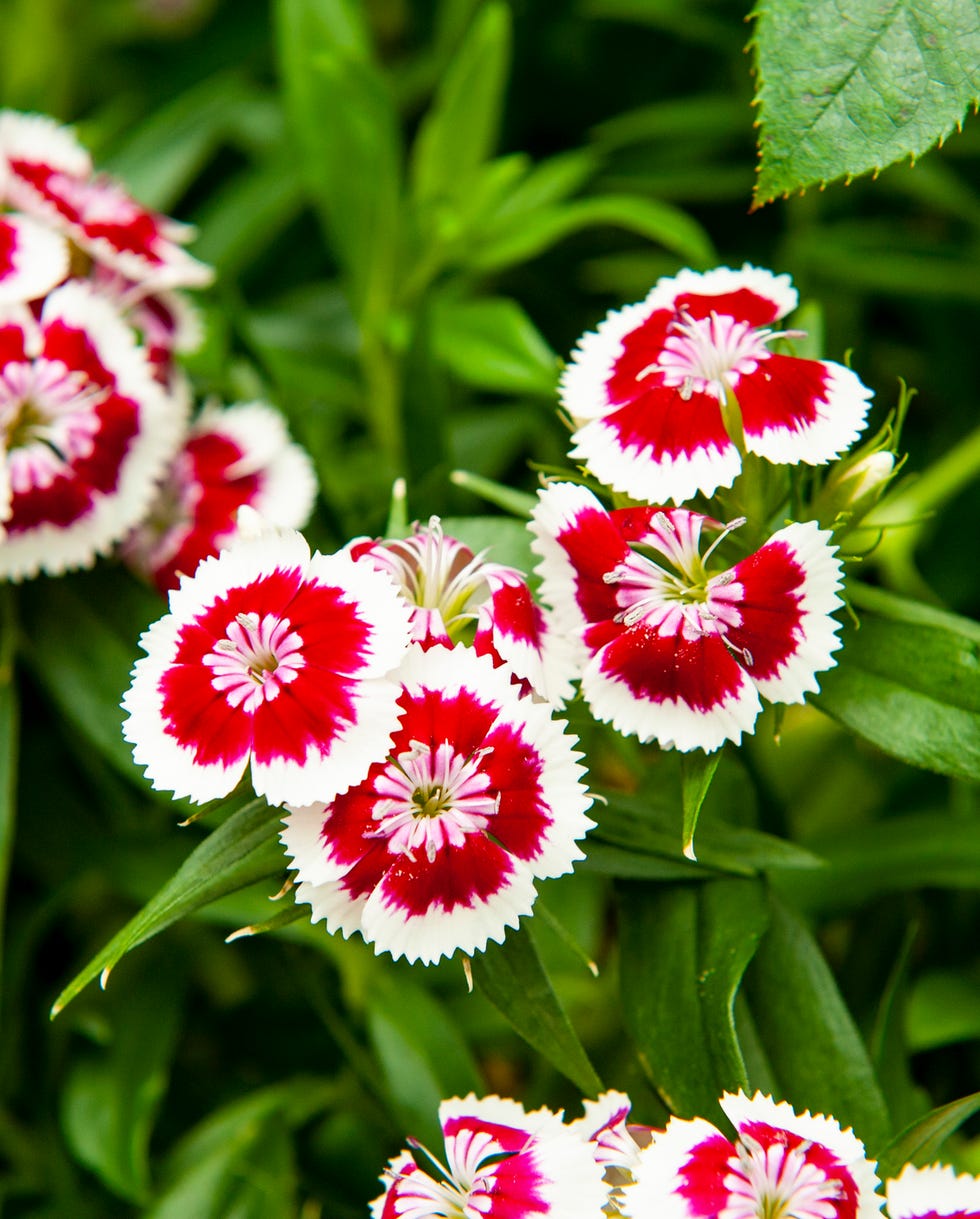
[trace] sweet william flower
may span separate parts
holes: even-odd
[[[479,1099],[472,1095],[442,1102],[439,1113],[445,1148],[444,1164],[414,1143],[415,1155],[407,1151],[391,1160],[382,1178],[386,1191],[371,1203],[371,1219],[504,1219],[605,1219],[603,1207],[608,1195],[600,1166],[584,1151],[580,1139],[563,1124],[560,1116],[544,1108],[527,1113],[517,1101],[493,1096]]]
[[[840,626],[830,615],[840,605],[841,567],[827,533],[811,522],[791,524],[775,533],[763,547],[726,570],[708,570],[713,545],[701,554],[701,534],[707,530],[729,532],[706,516],[683,509],[634,508],[608,511],[587,488],[571,484],[554,484],[542,491],[532,516],[533,548],[541,557],[542,597],[555,608],[557,626],[579,643],[583,692],[595,716],[623,733],[683,751],[711,751],[753,729],[763,698],[780,703],[803,702],[806,692],[818,690],[815,674],[834,665]]]
[[[251,509],[273,527],[299,529],[307,522],[316,496],[316,482],[311,460],[305,451],[291,441],[280,413],[257,401],[227,407],[207,406],[192,424],[181,447],[169,467],[149,513],[125,541],[121,551],[126,562],[164,593],[178,586],[181,574],[192,575],[201,560],[227,546],[238,535],[238,513],[243,506]]]
[[[0,307],[31,301],[42,297],[64,279],[69,269],[68,248],[65,239],[28,217],[16,215],[0,215]]]
[[[877,1191],[879,1180],[860,1140],[831,1117],[796,1113],[788,1103],[778,1103],[758,1092],[750,1098],[742,1093],[724,1094],[719,1103],[737,1132],[733,1142],[704,1119],[682,1120],[672,1118],[664,1131],[655,1133],[650,1145],[640,1150],[632,1184],[623,1191],[622,1212],[628,1219],[780,1219],[871,1219],[879,1214],[884,1200]]]
[[[313,918],[347,937],[356,931],[380,953],[431,964],[458,951],[468,954],[484,950],[489,939],[499,942],[531,910],[536,894],[534,880],[565,875],[583,855],[575,843],[595,824],[584,815],[592,800],[583,785],[576,742],[546,704],[521,693],[505,671],[464,645],[423,647],[412,645],[395,676],[400,680],[399,723],[390,750],[380,752],[363,780],[332,800],[290,809],[281,837],[298,876],[297,901],[311,904]]]
[[[114,308],[82,282],[68,282],[47,295],[38,318],[24,305],[0,309],[0,576],[17,580],[43,571],[53,574],[91,563],[125,536],[147,510],[157,481],[174,452],[185,425],[186,402],[166,393],[154,379],[146,355]]]
[[[44,115],[0,111],[0,201],[37,218],[64,235],[99,264],[111,268],[148,291],[209,284],[213,277],[212,270],[189,255],[181,246],[193,235],[193,229],[141,206],[115,180],[95,173],[89,155],[70,130]]]
[[[937,1164],[919,1169],[908,1163],[898,1177],[886,1181],[887,1213],[890,1219],[980,1219],[980,1177],[963,1174],[958,1176],[951,1167]]]
[[[525,578],[517,569],[487,560],[485,551],[477,554],[462,542],[444,534],[439,517],[432,516],[427,525],[416,524],[408,538],[384,540],[357,539],[350,547],[353,556],[389,574],[401,591],[412,612],[413,638],[424,646],[470,642],[478,654],[490,656],[496,665],[505,665],[525,687],[556,706],[571,697],[575,660],[567,640],[554,630],[548,616],[534,600]]]
[[[398,719],[398,685],[386,675],[399,664],[408,642],[408,614],[392,584],[382,574],[354,563],[348,554],[312,554],[300,533],[264,529],[206,560],[170,594],[170,612],[144,632],[140,642],[147,655],[134,666],[132,684],[122,703],[128,715],[122,729],[152,785],[199,803],[228,794],[249,768],[254,790],[274,804],[329,799],[362,779],[374,759],[385,755]]]
[[[850,370],[840,364],[774,353],[769,344],[785,333],[774,326],[796,307],[798,297],[788,278],[746,265],[739,270],[720,268],[702,274],[687,270],[659,281],[646,300],[609,314],[596,331],[583,336],[561,380],[561,402],[576,426],[571,455],[614,490],[648,503],[683,503],[700,492],[710,497],[719,487],[730,487],[741,469],[740,437],[728,434],[723,409],[736,400],[745,450],[776,464],[824,464],[845,451],[864,429],[871,393]]]

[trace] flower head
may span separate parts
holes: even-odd
[[[740,448],[726,426],[723,408],[737,401],[745,449],[775,463],[824,464],[847,449],[864,427],[871,393],[850,370],[838,364],[774,353],[769,345],[784,333],[773,326],[795,308],[798,298],[787,277],[745,265],[740,271],[722,267],[703,274],[685,270],[673,279],[661,279],[645,300],[608,315],[596,332],[584,335],[561,381],[561,401],[577,426],[572,457],[585,463],[594,475],[613,489],[648,503],[681,502],[731,485],[741,469]]]
[[[417,1146],[416,1156],[406,1151],[391,1161],[383,1177],[385,1192],[371,1204],[372,1219],[557,1219],[603,1219],[607,1193],[598,1164],[583,1152],[581,1141],[562,1122],[560,1117],[545,1108],[528,1113],[518,1102],[494,1096],[478,1099],[474,1095],[444,1101],[440,1107],[440,1122],[444,1136],[445,1164]]]
[[[799,1116],[786,1102],[778,1103],[758,1092],[751,1098],[741,1093],[723,1095],[720,1104],[737,1132],[733,1143],[705,1119],[671,1120],[664,1131],[655,1134],[649,1146],[640,1150],[633,1183],[625,1189],[621,1206],[626,1219],[728,1219],[871,1219],[879,1214],[884,1199],[878,1194],[875,1165],[866,1158],[864,1146],[849,1129],[843,1130],[835,1119],[807,1112]]]
[[[958,1176],[951,1167],[937,1164],[927,1168],[917,1168],[908,1163],[899,1176],[886,1182],[887,1213],[890,1219],[980,1219],[980,1177],[963,1174]]]
[[[181,286],[203,286],[211,282],[212,270],[186,253],[180,246],[194,234],[192,229],[139,205],[113,179],[94,173],[90,158],[69,129],[44,116],[0,111],[0,201],[40,219],[64,235],[89,256],[152,291]]]
[[[421,645],[471,643],[479,654],[491,656],[495,664],[504,664],[530,689],[555,705],[570,697],[574,660],[565,639],[553,630],[547,616],[533,599],[525,577],[514,568],[486,560],[486,552],[476,553],[458,539],[444,535],[439,517],[433,516],[425,526],[416,524],[409,538],[378,541],[361,539],[351,544],[351,553],[360,561],[369,563],[390,575],[412,609],[413,636]]]
[[[48,294],[38,319],[24,306],[12,306],[0,312],[0,577],[19,579],[43,571],[54,573],[89,564],[123,537],[145,513],[155,489],[154,484],[174,452],[185,423],[185,404],[164,391],[153,377],[144,352],[116,311],[83,283],[69,282]]]
[[[759,695],[778,703],[802,702],[806,692],[816,690],[815,673],[833,666],[839,625],[830,615],[840,605],[841,569],[828,535],[811,522],[792,524],[775,533],[761,549],[729,568],[714,571],[707,565],[714,548],[727,533],[715,520],[684,509],[633,508],[608,512],[588,489],[570,484],[555,484],[542,491],[532,521],[544,599],[555,607],[557,625],[579,642],[583,691],[596,717],[625,733],[684,751],[699,748],[709,752],[751,730],[760,711]],[[722,530],[721,537],[701,555],[701,533]]]
[[[68,272],[69,262],[67,243],[62,237],[28,217],[15,215],[0,215],[0,307],[32,301],[43,296],[64,279]]]
[[[193,574],[200,561],[224,547],[238,534],[237,513],[246,505],[274,527],[301,528],[307,521],[317,491],[310,457],[299,446],[292,443],[280,414],[262,403],[247,403],[225,408],[207,407],[190,428],[182,447],[172,462],[147,517],[132,532],[122,548],[125,560],[164,592],[177,587],[181,574]]]
[[[297,900],[311,903],[313,918],[348,936],[356,930],[379,952],[431,964],[459,950],[467,954],[482,950],[530,912],[536,895],[534,880],[566,874],[583,854],[575,844],[593,824],[584,814],[591,801],[582,783],[575,743],[545,705],[521,694],[505,672],[466,646],[424,648],[414,645],[398,671],[400,723],[389,751],[379,751],[365,779],[337,798],[290,810],[281,836],[298,874]]]
[[[129,715],[122,730],[153,785],[200,803],[230,793],[249,766],[255,791],[273,803],[327,800],[362,779],[374,759],[386,753],[398,718],[398,686],[385,675],[399,663],[408,642],[408,614],[386,577],[356,564],[345,554],[312,554],[300,533],[268,530],[244,539],[206,561],[170,595],[170,613],[146,630],[140,641],[147,655],[135,664],[132,684],[122,703]]]

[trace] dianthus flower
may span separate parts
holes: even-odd
[[[886,1181],[887,1213],[890,1219],[980,1219],[980,1177],[963,1174],[958,1176],[951,1167],[937,1164],[927,1168],[917,1168],[908,1163],[898,1177]]]
[[[583,691],[595,716],[623,733],[683,751],[711,751],[751,730],[761,709],[759,695],[778,703],[802,702],[806,692],[818,690],[814,674],[833,666],[839,625],[830,615],[840,605],[841,569],[829,537],[812,522],[792,524],[776,532],[762,548],[730,567],[710,575],[706,565],[715,547],[699,553],[703,530],[722,530],[715,546],[730,532],[706,516],[683,509],[636,508],[607,511],[590,491],[574,484],[553,484],[541,492],[532,518],[533,548],[541,557],[542,597],[554,607],[557,625],[580,643]]]
[[[641,1147],[648,1143],[653,1132],[647,1127],[626,1124],[632,1104],[628,1095],[610,1090],[596,1099],[583,1101],[584,1117],[569,1123],[569,1129],[581,1138],[603,1171],[605,1182],[610,1190],[605,1213],[610,1216],[619,1216],[624,1187],[631,1183]]]
[[[408,644],[408,614],[391,582],[380,573],[354,563],[348,555],[312,553],[299,533],[264,529],[205,561],[170,594],[170,612],[144,632],[140,642],[147,655],[136,663],[123,707],[129,713],[122,730],[152,785],[200,803],[230,793],[250,766],[254,790],[274,804],[329,799],[363,778],[374,759],[386,754],[398,717],[398,685],[385,675],[398,664]]]
[[[153,377],[143,349],[114,309],[83,283],[69,282],[48,294],[38,319],[23,305],[0,310],[0,577],[19,579],[42,570],[52,574],[87,565],[121,539],[144,514],[155,491],[155,483],[176,448],[184,426],[186,404],[165,393]]]
[[[544,1108],[527,1113],[517,1101],[494,1096],[478,1099],[472,1095],[442,1102],[439,1112],[445,1147],[445,1164],[413,1143],[415,1155],[407,1151],[392,1159],[382,1177],[386,1192],[371,1203],[371,1219],[524,1219],[604,1219],[603,1207],[608,1195],[600,1166],[584,1152],[581,1141],[562,1122],[560,1116]]]
[[[595,824],[584,815],[592,800],[580,780],[584,772],[563,722],[553,719],[548,705],[520,692],[504,671],[466,646],[425,648],[413,644],[398,671],[400,723],[389,751],[379,751],[364,780],[332,800],[290,810],[281,837],[298,875],[297,901],[311,903],[313,919],[348,936],[357,930],[378,952],[430,964],[459,950],[468,955],[503,937],[533,907],[536,880],[566,874],[583,855],[575,843]]]
[[[390,575],[412,609],[413,638],[424,646],[471,642],[478,654],[491,656],[495,664],[505,664],[525,686],[548,701],[558,705],[571,696],[574,658],[566,638],[555,632],[541,607],[535,603],[525,577],[515,568],[487,561],[484,552],[476,554],[458,539],[445,536],[439,518],[433,516],[425,527],[417,523],[408,538],[376,541],[361,538],[350,545],[351,553],[360,561],[369,563]]]
[[[722,409],[732,397],[737,403],[746,450],[776,464],[824,464],[844,452],[864,429],[871,392],[843,365],[771,352],[769,344],[787,332],[772,327],[796,307],[798,297],[788,278],[746,265],[740,270],[721,268],[702,274],[687,270],[670,279],[662,278],[644,301],[609,314],[596,331],[583,336],[561,380],[561,402],[577,427],[571,454],[611,489],[648,503],[682,503],[700,492],[710,497],[718,487],[730,487],[742,467],[737,437],[728,433]]]
[[[139,205],[112,179],[94,172],[90,157],[71,130],[42,115],[4,111],[0,113],[0,202],[36,217],[63,234],[90,257],[151,291],[184,286],[202,286],[211,282],[213,271],[180,248],[193,234],[193,229]]]
[[[43,296],[66,277],[69,266],[68,247],[63,238],[32,219],[17,215],[0,215],[0,307],[29,302]]]
[[[831,1117],[797,1113],[786,1102],[778,1103],[758,1092],[751,1099],[742,1093],[723,1095],[720,1104],[737,1132],[734,1143],[704,1119],[683,1120],[672,1118],[663,1132],[656,1132],[649,1146],[640,1150],[632,1184],[625,1188],[620,1208],[627,1219],[821,1219],[871,1219],[879,1214],[884,1199],[877,1193],[878,1178],[860,1140]]]
[[[307,522],[316,494],[316,482],[310,458],[299,446],[291,442],[282,416],[263,403],[246,403],[224,408],[208,405],[193,424],[167,472],[148,515],[130,535],[121,549],[126,562],[165,593],[178,585],[181,574],[192,575],[201,560],[225,547],[238,534],[237,513],[247,505],[272,527],[299,528]]]

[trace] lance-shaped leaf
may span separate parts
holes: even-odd
[[[917,157],[950,134],[980,97],[980,12],[974,0],[853,0],[845,5],[822,0],[763,0],[757,6],[754,44],[757,66],[761,161],[755,195],[756,206],[808,186],[879,169],[903,157]]]
[[[976,1093],[931,1111],[904,1129],[879,1154],[880,1174],[883,1178],[897,1175],[905,1164],[911,1162],[921,1166],[933,1160],[946,1138],[957,1130],[961,1124],[980,1110],[980,1093]]]

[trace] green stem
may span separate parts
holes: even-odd
[[[374,440],[386,458],[392,473],[399,474],[405,471],[406,452],[401,410],[401,379],[398,357],[381,335],[366,331],[362,338],[361,360],[366,392],[366,407]]]

